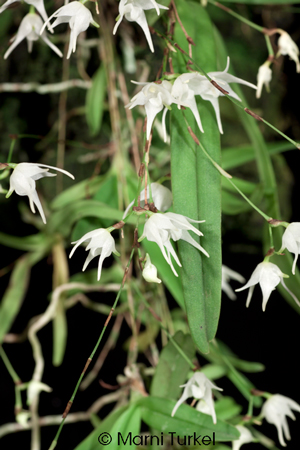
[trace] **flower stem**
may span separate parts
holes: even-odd
[[[229,14],[237,19],[253,28],[262,33],[264,33],[264,28],[254,23],[242,16],[237,13],[231,9],[224,5],[220,3],[213,0],[207,0],[208,2],[209,3],[223,10]]]
[[[108,325],[117,305],[119,299],[124,286],[135,249],[135,246],[131,252],[128,262],[125,269],[122,283],[115,300],[113,305],[107,317],[103,327],[96,344],[94,347],[92,352],[87,360],[83,370],[78,380],[74,390],[62,416],[63,418],[54,439],[50,445],[49,450],[53,450],[56,446],[61,432],[66,418],[73,403],[78,390],[82,380],[101,342]]]
[[[192,370],[193,370],[197,369],[195,365],[191,360],[184,352],[174,339],[165,326],[162,324],[161,319],[153,310],[151,306],[146,299],[140,290],[138,286],[134,282],[133,286],[139,296],[149,311],[158,322],[159,325],[161,329],[165,332],[168,337],[172,342],[174,346],[181,355],[186,361],[188,363]]]
[[[262,211],[255,205],[254,204],[235,184],[231,179],[227,178],[226,178],[237,191],[261,216],[267,221],[271,219],[271,218]]]
[[[213,80],[210,77],[195,61],[193,58],[188,55],[188,53],[181,48],[172,40],[168,37],[157,32],[157,34],[161,36],[170,42],[175,48],[179,49],[181,53],[189,58],[194,65],[197,70],[211,82],[213,82],[214,87],[218,89],[233,103],[239,108],[244,110],[248,114],[257,120],[262,122],[269,127],[275,131],[283,137],[290,142],[298,149],[300,149],[300,144],[295,141],[282,132],[263,118],[249,109],[241,102],[232,97],[223,89]]]

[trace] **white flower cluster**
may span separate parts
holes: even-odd
[[[286,417],[290,417],[291,419],[296,420],[292,410],[300,412],[300,405],[292,399],[279,394],[272,395],[267,394],[269,397],[263,405],[258,419],[266,418],[267,422],[276,426],[278,433],[279,442],[282,446],[286,446],[283,436],[290,441],[291,438]],[[212,389],[221,391],[224,390],[215,385],[208,379],[204,373],[199,372],[195,372],[188,382],[180,387],[184,387],[183,393],[174,407],[171,415],[174,416],[177,410],[187,399],[192,397],[199,401],[196,406],[197,410],[212,417],[214,425],[217,421],[212,393]],[[243,425],[237,425],[236,428],[240,433],[240,437],[236,440],[232,442],[232,450],[239,450],[242,445],[255,441],[254,437],[249,429]]]
[[[278,51],[276,57],[277,58],[282,55],[289,55],[290,59],[294,61],[296,65],[296,69],[297,73],[300,73],[299,50],[298,46],[292,39],[290,35],[285,31],[281,29],[275,29],[275,33],[276,32],[280,34],[278,41]],[[273,61],[273,57],[264,62],[264,64],[260,66],[258,71],[257,78],[258,87],[256,95],[257,98],[260,98],[264,84],[268,93],[270,89],[269,84],[272,78],[272,71],[270,67]]]
[[[126,106],[130,108],[140,105],[145,107],[147,118],[147,124],[146,137],[149,138],[153,122],[157,114],[164,109],[162,120],[165,143],[167,139],[165,120],[166,114],[172,103],[175,104],[180,108],[181,106],[190,108],[200,129],[203,133],[203,129],[196,103],[195,96],[199,95],[203,100],[210,101],[214,108],[220,133],[223,133],[218,98],[227,94],[237,100],[241,101],[240,97],[235,93],[229,85],[229,83],[239,83],[257,89],[255,85],[232,75],[228,73],[230,59],[228,58],[225,70],[220,72],[209,72],[208,75],[214,83],[216,83],[221,89],[219,89],[203,75],[197,72],[185,73],[178,76],[175,80],[173,84],[169,81],[165,80],[161,82],[141,83],[135,83],[144,85],[141,91],[131,99],[131,102]]]
[[[89,9],[84,6],[80,1],[74,1],[59,8],[49,19],[44,6],[43,0],[23,0],[28,4],[33,6],[39,13],[43,17],[44,23],[38,14],[31,12],[24,17],[21,23],[13,43],[4,55],[4,59],[6,59],[19,43],[26,38],[28,43],[28,51],[31,53],[33,41],[38,40],[40,36],[44,41],[58,56],[62,57],[62,53],[49,39],[45,31],[45,27],[48,26],[48,28],[53,34],[53,28],[62,23],[69,23],[70,29],[71,29],[70,40],[67,58],[70,58],[71,52],[76,50],[76,43],[78,35],[85,30],[92,24],[97,27],[100,27],[93,19],[92,15]],[[0,9],[0,14],[13,3],[20,0],[9,0],[4,3]],[[49,24],[52,18],[57,18],[52,25]]]
[[[158,245],[165,259],[170,266],[174,274],[178,276],[173,265],[172,258],[181,268],[181,264],[173,246],[170,240],[177,241],[181,239],[189,243],[209,257],[204,248],[190,236],[189,231],[193,232],[200,237],[204,235],[189,222],[200,223],[205,221],[197,221],[186,217],[182,215],[169,212],[164,213],[158,212],[155,213],[148,211],[149,218],[145,222],[143,233],[139,240],[146,238],[149,241],[154,242]],[[113,253],[118,254],[115,247],[115,242],[108,230],[101,228],[92,231],[86,234],[79,240],[72,243],[76,244],[70,254],[71,257],[80,244],[87,240],[90,240],[86,249],[90,251],[82,269],[85,270],[90,261],[95,257],[100,255],[98,270],[98,280],[100,279],[103,260]],[[159,206],[161,211],[165,211],[171,206],[172,198],[172,194],[167,188],[156,183],[151,184],[153,200],[156,206]],[[147,255],[143,272],[143,276],[146,281],[160,283],[160,281],[157,277],[157,271],[155,267],[151,262],[149,255]],[[143,199],[144,193],[144,189],[139,196]],[[128,207],[126,211],[124,216],[127,216]]]

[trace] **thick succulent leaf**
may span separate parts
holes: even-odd
[[[174,202],[174,211],[196,220],[207,220],[199,226],[204,235],[200,240],[201,244],[209,254],[210,259],[185,242],[179,241],[179,247],[180,259],[183,267],[181,272],[183,291],[191,334],[199,350],[204,353],[209,352],[209,341],[214,338],[217,328],[220,310],[221,294],[221,187],[220,174],[195,143],[189,133],[181,112],[173,107],[171,119],[171,165],[172,187]],[[193,49],[193,57],[197,63],[208,71],[216,69],[215,50],[212,25],[206,11],[199,5],[182,0],[175,3],[179,14],[188,34],[192,37],[196,45]],[[204,135],[199,132],[192,114],[188,110],[184,111],[189,124],[211,157],[218,163],[220,162],[220,148],[219,133],[214,113],[208,102],[202,102],[199,106],[200,114],[204,130]],[[187,42],[177,22],[174,38],[181,48],[187,49]],[[186,72],[185,64],[182,64],[182,56],[178,51],[178,59],[174,64],[181,73]],[[205,34],[205,47],[200,41]]]

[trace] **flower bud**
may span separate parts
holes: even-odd
[[[148,282],[161,283],[161,280],[157,278],[157,269],[151,262],[149,254],[146,254],[146,260],[143,272],[142,273],[143,278]]]

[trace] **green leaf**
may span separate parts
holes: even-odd
[[[231,148],[227,148],[222,151],[222,168],[225,170],[229,170],[255,160],[255,151],[252,145],[244,145],[243,146]],[[294,145],[287,141],[279,141],[281,142],[266,143],[267,150],[270,155],[274,155],[286,151],[290,150],[294,150]]]
[[[72,202],[92,196],[98,191],[100,187],[103,182],[104,176],[97,176],[90,179],[84,180],[65,190],[54,199],[51,204],[51,209],[56,209],[63,208],[67,206]]]
[[[34,235],[30,235],[25,237],[21,237],[9,235],[5,233],[0,233],[0,244],[13,248],[26,251],[32,251],[32,252],[41,250],[41,248],[45,248],[50,247],[53,239],[50,237],[42,233],[39,233]]]
[[[102,433],[109,433],[111,429],[120,416],[128,409],[128,404],[116,410],[111,413],[103,420],[98,428],[97,428],[84,439],[74,450],[98,450],[105,447],[99,443],[98,438]],[[111,448],[110,444],[108,448]]]
[[[52,214],[47,224],[48,233],[60,232],[64,236],[68,236],[74,223],[80,219],[86,217],[93,217],[103,219],[110,219],[114,223],[121,220],[123,215],[123,212],[110,207],[103,203],[93,200],[81,200],[70,204],[64,208],[57,211]]]
[[[170,416],[176,403],[174,400],[151,397],[140,399],[138,403],[141,406],[142,420],[150,427],[166,434],[169,432],[176,432],[176,435],[181,437],[188,436],[201,435],[201,439],[205,436],[209,436],[212,441],[214,436],[215,441],[229,441],[239,438],[239,433],[235,427],[220,420],[213,424],[211,416],[200,412],[186,404],[180,405],[174,417]]]
[[[297,0],[235,0],[235,3],[247,4],[250,5],[287,5],[295,3],[299,3],[299,1]],[[224,3],[228,3],[226,2],[232,3],[232,0],[223,0]]]
[[[215,402],[215,409],[218,419],[225,420],[225,421],[237,416],[241,411],[242,410],[242,406],[237,404],[233,398],[225,396]]]
[[[222,377],[227,374],[227,369],[224,365],[214,364],[207,364],[201,368],[201,372],[205,374],[210,380],[213,380],[218,379]]]
[[[150,394],[153,396],[174,399],[178,398],[182,390],[180,386],[186,382],[187,377],[190,367],[188,363],[178,351],[171,340],[170,340],[161,352],[159,361],[155,371],[150,390]],[[195,354],[195,350],[192,339],[189,335],[184,335],[180,330],[172,337],[186,355],[192,360]]]
[[[29,282],[30,276],[30,272],[32,265],[36,263],[40,256],[39,254],[35,254],[29,253],[19,258],[14,267],[10,279],[8,287],[5,292],[0,305],[0,342],[2,342],[5,335],[10,329],[21,307],[23,301],[25,297]]]
[[[106,94],[107,90],[107,86],[106,73],[104,64],[101,64],[99,68],[94,75],[92,79],[92,86],[88,91],[86,97],[86,118],[89,129],[92,136],[98,134],[101,128],[104,108],[104,101]]]
[[[139,435],[141,422],[141,411],[139,407],[135,404],[133,404],[119,417],[111,429],[110,434],[112,438],[112,442],[109,446],[109,450],[114,450],[126,448],[131,448],[135,446],[132,443],[131,438],[137,435]],[[135,442],[139,443],[139,439]]]
[[[178,241],[179,250],[182,267],[181,273],[184,297],[191,334],[199,350],[204,353],[209,352],[209,341],[213,339],[217,329],[220,311],[221,293],[221,182],[219,173],[190,136],[182,116],[182,112],[174,108],[172,112],[171,137],[171,164],[172,186],[175,212],[196,220],[206,220],[205,224],[201,224],[200,228],[204,235],[201,239],[201,244],[209,254],[208,258],[187,242]],[[193,57],[198,64],[205,66],[206,70],[212,70],[216,68],[214,39],[212,25],[206,11],[199,5],[186,1],[176,1],[176,7],[187,32],[193,39],[196,45],[193,49]],[[214,113],[211,107],[206,102],[199,105],[200,114],[205,132],[200,138],[202,144],[210,155],[216,162],[220,164],[220,148],[219,133]],[[175,40],[181,48],[187,48],[187,43],[178,22],[175,27]],[[185,114],[189,124],[199,138],[200,133],[190,111],[186,109]],[[180,72],[186,72],[185,66],[178,58],[177,67]],[[205,47],[201,42],[205,38]]]

